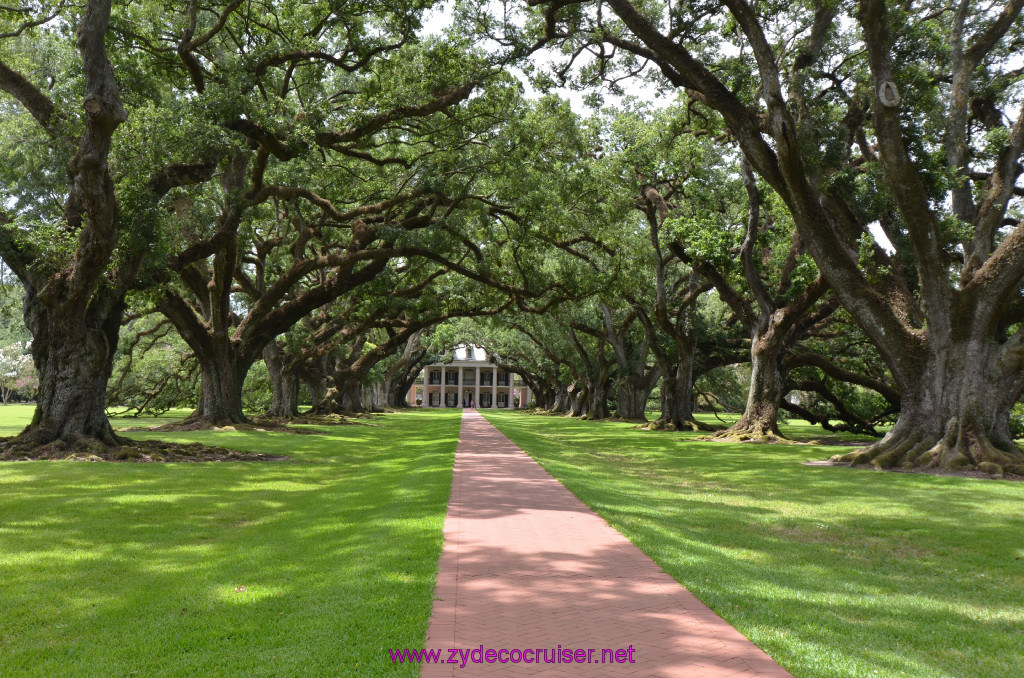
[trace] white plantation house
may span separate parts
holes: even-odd
[[[408,403],[425,407],[467,407],[513,409],[517,406],[524,407],[531,401],[530,390],[515,379],[517,375],[500,369],[488,361],[488,354],[480,347],[461,345],[454,350],[454,359],[450,363],[427,365],[408,393]]]

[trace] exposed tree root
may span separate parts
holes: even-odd
[[[125,429],[123,430],[143,430],[167,432],[183,432],[222,429],[230,430],[234,429],[243,430],[253,427],[253,422],[248,419],[234,419],[226,417],[221,418],[208,416],[194,412],[184,419],[170,422],[159,426],[149,428]]]
[[[111,445],[94,438],[81,438],[72,442],[57,440],[41,445],[33,445],[17,436],[0,441],[0,461],[55,460],[129,462],[199,462],[222,461],[278,461],[290,459],[286,456],[239,451],[196,443],[183,444],[160,441],[142,441],[118,437],[118,444]]]
[[[771,434],[760,435],[756,433],[752,433],[741,431],[727,432],[729,431],[722,431],[711,436],[703,437],[698,440],[710,442],[737,443],[776,444],[801,444],[796,441],[791,440],[784,437]]]
[[[321,418],[325,421],[336,421],[356,419],[375,419],[380,417],[384,412],[380,410],[362,410],[358,411],[348,410],[337,410],[324,412],[311,410],[298,418],[304,420]]]
[[[244,422],[218,421],[200,417],[191,417],[152,428],[127,428],[119,430],[127,431],[187,432],[208,430],[219,431],[270,431],[297,434],[314,434],[318,431],[299,428],[294,428],[293,424],[308,425],[339,425],[355,423],[355,419],[371,419],[377,417],[368,413],[328,414],[316,414],[308,413],[290,417],[254,417]]]
[[[781,444],[800,444],[795,441],[785,438],[778,429],[777,426],[765,424],[761,422],[745,423],[742,419],[733,426],[707,437],[700,439],[704,441],[734,443]]]
[[[142,430],[164,432],[184,432],[214,430],[255,430],[259,427],[252,421],[242,422],[218,421],[210,419],[190,417],[184,420],[173,422],[150,428],[127,428],[123,431]]]
[[[669,419],[661,418],[636,427],[642,430],[655,431],[681,431],[704,432],[711,432],[720,431],[722,427],[701,422],[695,419],[685,419],[682,426],[678,426]]]
[[[954,418],[948,422],[944,436],[940,437],[919,430],[900,433],[895,429],[883,439],[867,447],[841,455],[835,455],[829,460],[833,463],[872,468],[950,472],[976,472],[993,477],[1002,477],[1006,474],[1024,475],[1024,452],[1017,448],[1002,449],[993,444],[987,436],[979,434],[970,424],[962,425]]]
[[[343,414],[339,413],[317,414],[312,412],[308,412],[285,420],[281,420],[281,424],[285,423],[307,425],[341,425],[364,424],[380,418],[381,413],[371,413],[367,412],[357,413],[351,412]],[[299,430],[293,429],[288,430],[296,432]]]

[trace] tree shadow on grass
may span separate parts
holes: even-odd
[[[604,432],[569,425],[552,431],[525,418],[495,420],[580,497],[702,599],[800,676],[909,675],[1024,676],[1024,658],[1018,650],[1024,627],[1024,551],[1018,538],[1024,531],[1024,492],[1019,484],[946,477],[891,474],[859,474],[800,465],[814,449],[737,445],[672,444],[653,436],[611,429]]]
[[[423,644],[446,504],[457,421],[449,417],[409,431],[406,420],[397,420],[364,435],[295,437],[283,434],[186,434],[214,439],[227,435],[243,446],[284,449],[305,462],[255,466],[243,464],[110,465],[36,462],[2,467],[0,474],[0,675],[37,676],[127,674],[154,676],[207,675],[416,675],[414,667],[397,670],[381,663],[381,643],[412,647]],[[408,447],[401,440],[433,440],[432,445]]]

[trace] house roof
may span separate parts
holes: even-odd
[[[461,344],[453,349],[453,357],[452,361],[444,364],[450,366],[456,365],[461,366],[494,366],[488,361],[489,355],[484,348],[467,344]],[[442,366],[442,363],[435,363],[430,367],[437,367]]]
[[[472,345],[460,345],[454,349],[454,362],[487,362],[488,355],[485,349]]]

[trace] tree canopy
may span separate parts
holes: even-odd
[[[753,3],[737,0],[674,3],[607,0],[453,3],[451,27],[437,35],[423,29],[434,2],[88,2],[36,1],[0,8],[0,253],[17,282],[2,283],[5,296],[23,296],[24,325],[4,320],[15,353],[29,351],[38,377],[34,423],[4,447],[27,455],[41,447],[111,449],[123,443],[107,423],[107,405],[144,409],[189,403],[194,427],[246,422],[253,402],[275,417],[297,417],[300,399],[322,413],[401,405],[420,368],[465,340],[485,345],[496,363],[521,375],[543,409],[579,416],[646,420],[649,400],[660,413],[652,428],[712,428],[694,410],[747,393],[739,421],[716,437],[778,441],[784,412],[840,430],[886,435],[838,461],[878,466],[1024,472],[1014,408],[1024,390],[1024,217],[1020,179],[1024,149],[1024,1]],[[589,111],[574,110],[555,90],[562,86],[581,91]]]

